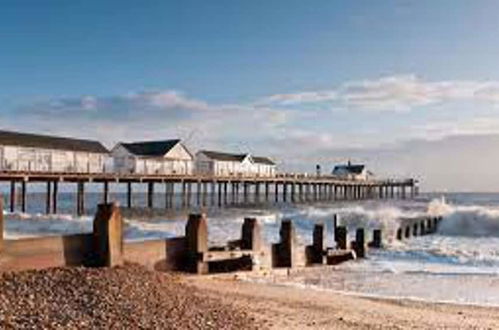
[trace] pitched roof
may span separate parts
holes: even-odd
[[[275,165],[275,164],[270,158],[264,157],[252,157],[255,163],[257,163],[269,165]]]
[[[5,131],[0,130],[0,145],[17,146],[33,148],[37,148],[74,151],[97,153],[109,153],[109,151],[98,141],[61,137],[57,137],[45,135],[34,134]]]
[[[199,151],[209,158],[222,161],[232,161],[241,162],[249,155],[247,154],[237,154],[221,152],[204,150]],[[254,163],[270,165],[276,165],[273,161],[266,157],[261,157],[251,156],[252,159]]]
[[[333,170],[333,174],[336,174],[340,172],[344,172],[352,174],[361,174],[363,171],[365,167],[365,165],[356,165],[348,164],[346,165],[336,165]]]
[[[131,143],[120,143],[125,148],[131,153],[137,156],[152,157],[161,157],[168,153],[172,148],[181,141],[178,139],[172,139],[174,140],[154,141],[150,141]]]

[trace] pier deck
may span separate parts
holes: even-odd
[[[25,213],[27,200],[26,195],[28,183],[46,183],[46,213],[58,213],[57,203],[58,189],[59,183],[74,183],[76,187],[76,212],[79,216],[85,212],[85,183],[100,183],[103,187],[103,203],[109,202],[109,183],[126,185],[127,197],[126,207],[132,208],[132,184],[147,184],[147,208],[154,208],[154,194],[155,185],[164,185],[165,208],[177,208],[175,194],[181,194],[180,202],[182,208],[188,208],[193,205],[202,206],[248,205],[254,203],[276,203],[283,202],[297,203],[322,201],[405,198],[412,198],[418,193],[415,179],[391,180],[348,180],[331,176],[312,176],[301,174],[279,174],[274,177],[240,176],[168,175],[142,174],[88,173],[19,172],[0,172],[0,182],[10,182],[10,209],[13,213],[18,205],[21,211]],[[15,193],[20,185],[20,194]]]

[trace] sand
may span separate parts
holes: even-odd
[[[499,308],[423,302],[400,299],[398,300],[361,297],[331,292],[292,287],[235,280],[225,276],[209,276],[207,277],[192,277],[185,281],[203,292],[208,297],[221,299],[225,303],[246,311],[254,318],[272,329],[429,329],[499,329]]]

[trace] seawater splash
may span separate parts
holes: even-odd
[[[449,236],[477,237],[499,237],[499,206],[469,205],[455,205],[449,204],[443,199],[436,199],[431,201],[428,207],[428,214],[442,216],[444,220],[439,224],[438,232],[440,235]]]

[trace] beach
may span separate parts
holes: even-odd
[[[456,329],[499,329],[499,308],[492,307],[424,302],[404,299],[394,299],[363,297],[297,287],[277,285],[236,280],[226,276],[190,277],[189,284],[201,290],[207,297],[219,299],[223,302],[235,307],[244,309],[249,315],[272,329]]]
[[[495,329],[499,327],[499,309],[491,307],[423,302],[404,299],[392,299],[355,296],[328,291],[247,281],[244,273],[218,275],[198,276],[150,271],[141,266],[130,264],[121,267],[96,269],[74,268],[58,268],[2,274],[0,284],[0,326],[7,329],[22,328],[78,328],[82,329],[115,327],[120,328],[207,329],[462,329]]]

